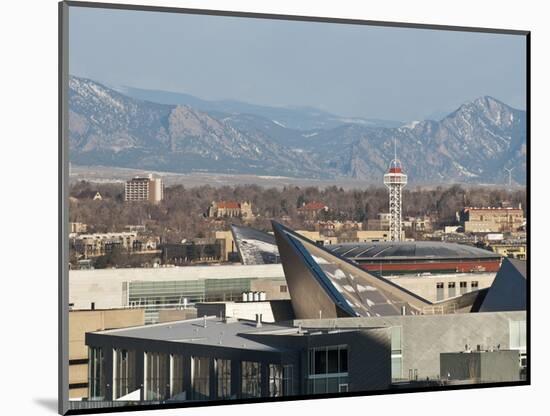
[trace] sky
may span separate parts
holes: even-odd
[[[69,73],[112,85],[186,93],[208,100],[231,99],[256,104],[275,106],[312,106],[341,116],[407,121],[426,119],[454,110],[463,103],[485,95],[490,95],[516,108],[525,109],[526,91],[526,42],[524,36],[387,27],[273,20],[71,7],[69,25]]]

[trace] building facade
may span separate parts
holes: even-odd
[[[464,232],[469,233],[506,232],[514,232],[521,229],[525,221],[523,211],[520,206],[519,208],[505,207],[489,207],[485,208],[469,207],[464,208],[459,215],[461,223],[464,227]]]
[[[137,232],[122,232],[118,233],[115,232],[111,233],[104,233],[82,234],[77,235],[72,241],[74,249],[77,253],[83,255],[85,258],[99,256],[112,252],[117,248],[129,251],[133,251],[138,241]]]
[[[145,308],[146,323],[154,323],[159,321],[159,311],[181,309],[198,302],[215,301],[236,301],[242,299],[242,292],[261,291],[267,293],[267,299],[288,299],[289,295],[281,264],[247,266],[233,265],[139,268],[100,269],[90,270],[69,270],[69,303],[76,309],[90,309],[92,304],[98,309],[125,308]]]
[[[75,399],[88,398],[88,350],[85,344],[85,332],[91,332],[114,328],[120,328],[144,325],[145,321],[144,316],[144,310],[140,309],[123,309],[93,310],[90,309],[86,310],[69,310],[69,399]]]
[[[297,210],[298,214],[299,214],[305,218],[312,220],[317,218],[321,213],[329,212],[329,207],[325,204],[321,202],[315,201],[306,203],[305,201]]]
[[[248,201],[243,201],[239,202],[235,201],[213,201],[207,211],[207,216],[211,218],[238,217],[245,219],[249,219],[253,218],[252,208],[252,204]]]
[[[391,330],[387,328],[357,328],[344,331],[314,330],[292,326],[210,317],[154,326],[86,334],[86,341],[90,349],[90,371],[91,375],[89,397],[93,400],[135,400],[161,402],[222,400],[242,398],[247,399],[290,396],[301,394],[318,394],[354,391],[369,391],[385,389],[391,385]],[[193,337],[201,337],[201,343],[193,342]]]
[[[136,177],[126,182],[125,187],[125,201],[132,202],[148,202],[156,204],[161,202],[164,198],[164,186],[161,178],[157,178],[151,174],[146,177]]]
[[[87,232],[87,224],[86,224],[79,222],[70,222],[69,225],[69,231],[72,235],[72,233],[76,234],[83,233]]]

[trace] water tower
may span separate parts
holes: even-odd
[[[389,190],[390,231],[390,241],[400,241],[402,234],[402,189],[407,183],[407,176],[403,171],[401,163],[396,156],[396,147],[394,143],[394,158],[390,163],[388,171],[384,176],[384,183]]]

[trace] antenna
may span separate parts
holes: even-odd
[[[394,136],[394,160],[397,160],[397,150],[396,139]]]
[[[504,168],[508,173],[508,184],[510,188],[512,185],[512,172],[514,169],[514,167],[510,168]]]

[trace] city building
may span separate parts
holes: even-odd
[[[521,229],[525,221],[523,211],[520,204],[519,208],[505,207],[464,207],[459,214],[460,221],[463,226],[466,233],[482,233],[505,232],[514,232]]]
[[[437,302],[465,294],[469,292],[485,289],[491,286],[497,273],[475,272],[477,273],[454,273],[424,274],[420,273],[414,274],[410,274],[384,275],[385,278],[409,291],[414,293],[431,302]]]
[[[86,224],[79,222],[70,222],[69,225],[69,231],[71,234],[74,233],[76,234],[83,233],[87,232],[87,224]]]
[[[499,254],[468,245],[437,241],[404,241],[400,242],[378,242],[355,244],[340,244],[328,247],[331,251],[357,263],[364,269],[381,275],[394,274],[429,273],[463,273],[494,272],[498,271],[502,258]]]
[[[237,250],[232,231],[213,231],[211,234],[212,238],[216,239],[221,245],[222,249],[222,261],[228,261],[232,262],[239,261]]]
[[[99,191],[98,191],[94,194],[93,199],[95,201],[99,201],[103,200],[103,198]]]
[[[133,178],[125,183],[125,201],[132,202],[148,202],[156,204],[160,203],[164,198],[164,187],[162,179],[150,174],[145,177],[138,176]]]
[[[153,325],[86,333],[90,371],[89,399],[100,401],[145,401],[159,403],[290,396],[298,394],[315,394],[374,391],[417,386],[419,382],[441,385],[452,383],[514,382],[524,376],[527,364],[526,349],[526,282],[524,262],[506,259],[490,287],[465,293],[441,302],[431,302],[381,277],[369,273],[344,257],[335,254],[278,223],[272,223],[291,302],[284,303],[294,319],[271,323],[262,319],[262,314],[273,310],[272,302],[233,303],[223,302],[196,305],[204,315],[195,319]],[[475,358],[456,356],[472,350],[480,354],[481,369],[461,373],[457,370],[473,365]],[[227,316],[230,309],[232,314],[250,314],[256,310],[254,321]],[[248,269],[261,266],[240,266]],[[205,316],[210,311],[217,316]]]
[[[433,222],[431,218],[427,216],[422,216],[424,217],[409,217],[408,220],[411,224],[411,227],[414,232],[423,233],[431,232],[433,229]]]
[[[297,208],[297,212],[302,216],[307,219],[316,219],[321,213],[325,212],[325,213],[329,211],[329,207],[325,204],[317,201],[307,202],[303,202],[301,206]]]
[[[299,234],[335,253],[355,262],[368,271],[381,275],[403,275],[467,273],[495,273],[499,269],[502,258],[499,254],[472,246],[436,241],[422,241],[388,242],[389,231],[371,231],[367,230],[348,233],[351,237],[323,237],[317,232],[295,231]],[[264,264],[279,261],[280,257],[274,236],[248,227],[232,225],[232,230],[237,250],[243,264]]]
[[[332,233],[336,233],[354,231],[358,231],[362,230],[363,226],[362,222],[350,221],[317,221],[313,222],[314,229],[322,234]]]
[[[494,243],[493,242],[489,243],[488,248],[494,252],[504,257],[508,257],[517,259],[522,260],[527,260],[527,246],[526,242],[522,241],[502,241]]]
[[[293,325],[212,317],[120,330],[114,330],[86,334],[86,341],[90,349],[90,399],[103,401],[120,400],[136,400],[168,403],[173,402],[220,400],[242,398],[247,399],[356,391],[369,391],[387,389],[391,383],[391,328],[366,327],[337,331],[328,328],[311,330]]]
[[[358,230],[354,231],[350,231],[342,235],[338,236],[337,242],[333,244],[354,243],[379,242],[389,241],[390,235],[388,230]]]
[[[367,229],[370,230],[380,230],[389,231],[390,225],[390,221],[391,217],[390,213],[379,213],[376,219],[369,219],[367,222]]]
[[[211,218],[235,217],[239,217],[245,219],[249,219],[253,218],[252,208],[252,204],[248,201],[243,201],[239,202],[235,201],[213,201],[207,211],[207,216]]]
[[[134,250],[134,247],[138,240],[138,236],[136,232],[115,232],[111,233],[104,233],[82,234],[76,235],[71,242],[73,247],[76,252],[84,256],[85,258],[103,255],[107,253],[111,253],[114,249],[119,248],[128,251]]]
[[[244,292],[266,292],[267,300],[284,299],[290,298],[281,264],[243,266],[239,264],[226,265],[144,268],[131,268],[76,270],[69,270],[69,301],[74,309],[90,309],[92,304],[97,309],[130,308],[144,308],[146,323],[159,322],[159,312],[163,310],[181,310],[200,302],[240,301]]]
[[[208,238],[210,239],[203,238],[201,239],[194,239],[193,241],[182,243],[165,243],[160,245],[161,255],[161,260],[164,265],[182,265],[190,263],[206,263],[211,262],[216,263],[226,261],[226,257],[224,257],[224,241],[220,241],[216,239]]]
[[[296,232],[301,235],[311,240],[320,245],[327,245],[336,244],[339,238],[335,236],[325,235],[317,231],[297,230]]]
[[[410,291],[379,275],[371,274],[355,263],[329,249],[320,246],[278,223],[272,222],[293,309],[298,319],[332,318],[366,316],[412,315],[455,312],[461,310],[468,311],[474,307],[479,291],[473,291],[439,302],[432,302]]]
[[[109,329],[129,327],[144,325],[144,311],[141,309],[119,309],[97,310],[87,309],[89,310],[69,310],[69,330],[68,334],[69,346],[69,398],[73,400],[87,398],[88,396],[88,349],[85,344],[85,333]]]
[[[230,318],[250,320],[254,321],[257,315],[261,315],[261,321],[269,323],[288,321],[294,319],[291,303],[288,299],[270,300],[257,301],[251,300],[244,300],[244,298],[257,296],[261,297],[263,293],[267,296],[265,292],[243,292],[243,301],[237,302],[215,302],[199,303],[195,304],[197,317],[214,316],[224,318]]]
[[[231,231],[214,231],[210,233],[208,238],[198,238],[180,243],[165,243],[159,246],[161,253],[162,264],[181,265],[192,263],[223,262],[238,262],[239,259]]]

